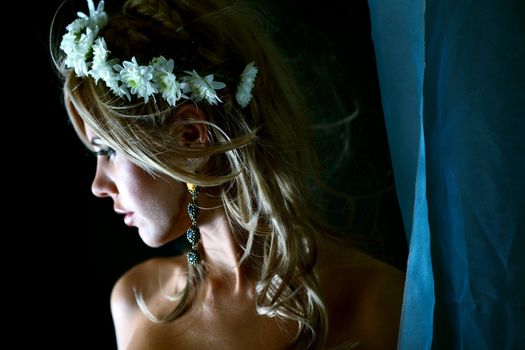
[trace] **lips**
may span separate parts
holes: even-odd
[[[117,214],[122,215],[124,215],[124,223],[128,226],[132,226],[132,218],[134,213],[133,212],[124,210],[117,206],[114,206],[114,210]]]
[[[129,212],[125,213],[124,219],[124,223],[128,226],[132,226],[132,224],[133,212]]]
[[[118,214],[126,215],[125,214],[129,213],[129,212],[115,205],[113,209]]]

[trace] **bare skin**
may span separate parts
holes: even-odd
[[[150,310],[154,315],[162,316],[174,309],[176,301],[169,301],[164,297],[184,285],[186,264],[185,257],[149,260],[136,266],[123,275],[115,285],[111,299],[111,306],[119,350],[210,349],[284,349],[293,339],[296,325],[256,314],[255,301],[256,276],[239,262],[240,251],[219,201],[203,189],[197,203],[202,209],[199,218],[199,227],[202,237],[201,244],[208,270],[203,286],[203,293],[199,294],[188,311],[172,322],[160,324],[148,320],[137,306],[132,288],[140,289]],[[404,276],[401,272],[366,255],[320,232],[322,236],[317,267],[320,273],[321,293],[328,309],[330,324],[329,345],[334,346],[346,341],[359,341],[358,349],[396,349]],[[112,151],[89,127],[85,127],[86,136],[99,156],[92,191],[96,196],[112,198],[116,212],[125,215],[126,225],[137,227],[142,240],[150,246],[158,246],[182,236],[190,223],[185,212],[189,197],[183,184],[174,180],[155,178],[143,171],[122,155]]]
[[[194,302],[194,310],[167,324],[156,324],[148,320],[137,307],[132,288],[140,285],[146,296],[146,301],[154,314],[161,315],[172,309],[176,303],[167,301],[162,295],[162,291],[167,292],[169,286],[177,283],[177,273],[159,287],[159,272],[166,276],[171,271],[183,271],[186,263],[184,256],[170,259],[153,259],[136,266],[125,274],[114,287],[111,303],[119,349],[137,350],[152,349],[269,349],[284,349],[291,342],[294,329],[294,324],[279,325],[275,319],[255,315],[254,281],[238,277],[233,274],[210,277],[206,282],[204,295]],[[346,341],[359,341],[355,349],[396,349],[404,276],[402,272],[328,238],[322,248],[320,264],[322,294],[327,304],[331,326],[329,345],[334,346]]]

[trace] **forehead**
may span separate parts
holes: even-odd
[[[93,137],[97,136],[95,132],[92,130],[81,116],[74,103],[74,100],[72,99],[70,94],[68,94],[66,89],[65,99],[67,112],[70,119],[77,135],[84,144],[88,149],[93,149],[90,141]]]

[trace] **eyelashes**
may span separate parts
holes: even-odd
[[[110,158],[116,154],[116,152],[113,148],[109,147],[105,148],[103,148],[95,152],[94,152],[97,157],[104,157],[109,160]]]

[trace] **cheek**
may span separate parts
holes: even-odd
[[[185,195],[185,185],[174,186],[160,185],[156,185],[150,197],[151,203],[149,207],[143,207],[142,215],[145,230],[142,232],[150,232],[150,234],[154,234],[161,243],[176,239],[186,232],[191,223],[186,208],[189,197]]]
[[[165,214],[164,215],[168,216],[172,218],[177,218],[185,212],[185,206],[187,197],[185,194],[184,188],[175,184],[171,185],[164,184],[160,184],[154,188],[150,198],[155,202],[157,209]]]
[[[172,217],[185,210],[185,203],[187,199],[185,184],[171,180],[164,180],[150,175],[136,166],[128,172],[131,178],[128,182],[129,195],[133,197],[135,204],[141,207],[145,210],[154,214],[166,217]]]

